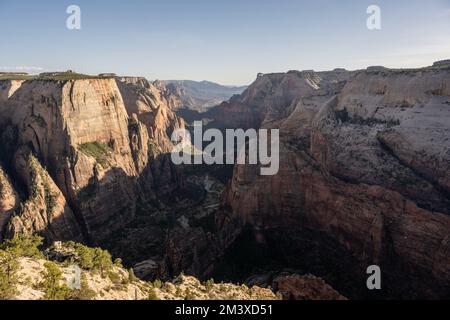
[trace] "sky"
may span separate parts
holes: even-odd
[[[450,58],[450,0],[219,0],[130,0],[126,1],[112,0],[0,0],[0,29],[2,34],[0,42],[0,71],[24,71],[35,73],[70,69],[89,74],[112,72],[122,75],[144,76],[150,79],[208,80],[230,85],[250,84],[259,72],[264,73],[311,69],[319,71],[337,68],[358,69],[374,65],[383,65],[387,67],[415,67],[431,65],[433,61]],[[69,30],[66,26],[67,15],[66,10],[69,5],[78,5],[81,10],[81,30]],[[375,4],[381,8],[381,30],[369,30],[366,25],[368,6]]]

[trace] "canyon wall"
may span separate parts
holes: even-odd
[[[318,273],[327,259],[328,276],[336,289],[346,290],[341,274],[347,273],[362,281],[352,286],[353,297],[358,297],[354,286],[359,286],[360,293],[366,291],[364,277],[368,265],[377,264],[383,271],[385,292],[388,296],[405,297],[447,297],[450,293],[450,199],[448,191],[448,181],[450,173],[450,68],[446,67],[415,70],[368,69],[356,72],[335,71],[322,73],[307,72],[261,75],[244,94],[221,106],[216,119],[234,127],[244,126],[249,127],[279,128],[281,135],[280,158],[280,172],[273,176],[260,176],[258,166],[236,165],[232,181],[229,186],[225,202],[241,220],[243,224],[252,226],[259,237],[272,242],[288,237],[292,255],[301,254],[302,246],[313,244],[320,263],[308,266]],[[233,116],[242,107],[244,119]]]
[[[150,241],[138,253],[143,271],[169,278],[183,271],[206,278],[215,270],[217,261],[247,227],[251,228],[257,241],[270,245],[283,254],[283,262],[300,261],[301,268],[320,277],[348,298],[366,297],[366,267],[375,263],[382,268],[384,297],[425,298],[449,297],[450,288],[450,66],[443,65],[415,70],[394,70],[375,68],[351,72],[340,69],[328,72],[300,71],[262,75],[241,95],[233,98],[207,113],[220,128],[280,128],[280,170],[275,176],[261,176],[257,165],[237,165],[220,207],[219,200],[199,204],[188,198],[198,190],[183,189],[192,194],[183,197],[177,192],[187,184],[178,167],[173,165],[168,154],[173,147],[170,137],[174,130],[186,127],[183,120],[172,111],[180,105],[180,98],[160,81],[152,83],[140,77],[80,77],[63,80],[37,78],[25,81],[0,80],[0,234],[1,238],[38,232],[44,235],[48,243],[58,240],[74,240],[101,245],[134,223],[132,233],[117,242],[130,251],[132,242]],[[295,281],[283,284],[290,288]]]
[[[52,79],[36,79],[25,81],[2,80],[0,84],[0,125],[2,129],[2,158],[24,192],[21,208],[10,217],[12,200],[2,201],[2,224],[5,228],[5,234],[9,236],[19,233],[42,232],[49,241],[74,239],[96,242],[107,237],[131,221],[135,215],[137,200],[156,197],[157,191],[168,192],[176,188],[180,181],[175,170],[169,170],[170,175],[167,179],[163,170],[167,168],[167,162],[159,159],[171,148],[170,131],[185,125],[172,113],[163,99],[147,100],[149,96],[155,97],[164,95],[151,85],[145,88],[140,82],[131,83],[112,78],[72,78],[66,80]],[[11,199],[9,194],[4,196]]]
[[[10,219],[13,212],[17,207],[19,203],[18,196],[14,188],[10,179],[6,173],[0,165],[0,237],[3,237],[4,230]]]

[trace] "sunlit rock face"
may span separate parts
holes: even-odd
[[[178,183],[175,170],[166,180],[158,176],[165,174],[157,169],[161,167],[160,155],[171,150],[170,133],[185,124],[171,112],[164,99],[159,98],[154,101],[145,100],[148,95],[163,96],[155,87],[144,88],[141,83],[130,83],[123,94],[117,84],[122,82],[114,78],[94,78],[62,80],[38,79],[23,81],[0,81],[0,124],[2,128],[2,157],[14,173],[28,189],[44,184],[54,196],[59,206],[52,217],[48,214],[43,218],[41,210],[33,210],[10,221],[9,233],[43,231],[51,240],[73,238],[96,242],[106,237],[132,220],[135,214],[137,200],[143,191],[141,185],[146,187],[146,197],[151,198],[159,187],[159,182],[153,181],[157,175],[165,191],[171,191]],[[36,158],[34,164],[39,170],[31,168],[26,156],[14,156],[21,147],[25,145]],[[42,172],[43,182],[28,181],[31,170]],[[34,193],[28,190],[28,204]],[[141,89],[145,94],[137,93]],[[8,224],[5,218],[2,224]],[[44,204],[34,204],[39,207]]]
[[[228,189],[226,202],[241,219],[242,223],[252,225],[260,236],[274,238],[273,234],[292,234],[292,247],[303,245],[295,241],[296,237],[315,243],[323,255],[341,250],[353,256],[356,264],[352,272],[362,279],[368,265],[379,264],[387,281],[391,284],[385,291],[393,296],[416,297],[446,297],[450,291],[450,245],[448,238],[450,231],[450,201],[448,185],[450,174],[450,69],[433,67],[419,70],[366,70],[355,72],[337,71],[321,73],[306,72],[268,75],[260,75],[244,94],[221,106],[217,112],[217,119],[231,126],[279,128],[282,138],[280,149],[280,172],[273,176],[260,176],[256,166],[236,166],[232,181]],[[335,266],[342,264],[338,256],[331,263]],[[233,116],[240,110],[241,117]]]

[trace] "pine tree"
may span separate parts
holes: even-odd
[[[14,298],[17,293],[17,285],[19,279],[17,273],[19,266],[16,255],[9,249],[5,250],[0,250],[0,300],[10,300]]]
[[[160,289],[162,287],[162,283],[161,280],[157,279],[153,282],[154,289],[155,288]]]
[[[0,245],[0,249],[4,250],[9,249],[11,253],[17,256],[33,258],[43,258],[43,255],[39,248],[42,244],[43,238],[39,236],[33,236],[19,235],[11,239],[6,241]]]
[[[205,284],[205,287],[208,292],[211,291],[214,286],[214,279],[209,279],[211,280],[207,280]]]
[[[121,258],[116,258],[114,261],[114,265],[118,267],[123,268],[123,262]]]
[[[70,298],[70,289],[65,284],[61,285],[61,281],[63,280],[62,273],[57,264],[53,262],[47,262],[43,265],[46,269],[42,274],[43,280],[40,284],[41,289],[44,291],[44,295],[43,300],[65,300]]]
[[[112,258],[110,254],[106,251],[99,248],[95,248],[94,250],[94,254],[93,261],[94,269],[99,270],[101,275],[104,276],[105,271],[108,271],[112,266]]]
[[[160,300],[156,293],[155,289],[152,289],[149,291],[148,300]]]
[[[129,270],[129,282],[132,283],[136,282],[137,281],[137,277],[136,277],[133,269],[131,267]]]
[[[81,278],[80,289],[74,290],[71,295],[71,299],[74,300],[81,300],[85,301],[89,300],[93,300],[96,296],[97,295],[95,291],[91,289],[88,283],[86,275],[82,272]]]

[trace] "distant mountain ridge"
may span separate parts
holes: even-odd
[[[209,81],[201,81],[201,82],[189,80],[166,80],[167,89],[172,93],[180,97],[182,104],[181,109],[188,109],[202,112],[206,111],[210,108],[230,99],[233,96],[243,93],[247,88],[247,86],[227,86]]]

